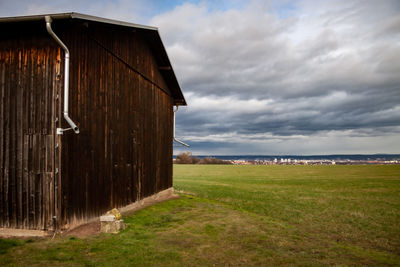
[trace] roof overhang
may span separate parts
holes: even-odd
[[[0,23],[8,23],[27,22],[45,20],[45,16],[50,16],[54,20],[65,20],[74,19],[101,23],[123,27],[128,27],[142,30],[148,43],[154,54],[159,65],[158,68],[172,94],[174,101],[174,105],[186,105],[186,101],[184,97],[181,89],[174,72],[170,61],[158,30],[158,28],[154,27],[137,24],[94,16],[73,12],[68,13],[46,14],[39,15],[4,17],[0,17]]]

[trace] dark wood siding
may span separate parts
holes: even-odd
[[[140,32],[95,24],[77,23],[67,28],[61,36],[71,51],[70,117],[78,124],[81,132],[77,135],[70,131],[61,136],[62,150],[62,205],[62,224],[72,225],[99,215],[114,207],[121,207],[172,186],[172,110],[173,100],[159,71],[153,55]]]
[[[44,22],[20,23],[1,26],[0,51],[0,227],[10,227],[36,229],[51,229],[53,225],[52,217],[57,216],[59,227],[68,227],[102,214],[111,208],[124,206],[172,186],[172,159],[173,99],[165,82],[158,69],[156,60],[141,30],[82,21],[54,21],[53,28],[69,48],[71,53],[70,80],[70,116],[80,128],[79,134],[68,131],[56,136],[56,127],[68,127],[62,116],[64,52],[46,32]]]
[[[55,129],[54,116],[55,102],[54,93],[59,84],[57,76],[57,68],[59,69],[60,50],[55,46],[49,45],[47,37],[38,32],[28,30],[26,36],[16,36],[15,31],[22,30],[22,28],[7,29],[2,27],[2,36],[0,40],[0,227],[39,229],[50,229],[53,225],[52,218],[54,211],[54,173],[55,169],[54,154]]]

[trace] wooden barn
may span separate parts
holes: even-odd
[[[174,134],[174,106],[187,105],[158,32],[157,28],[74,13],[57,14],[0,18],[0,222],[0,228],[54,230],[67,228],[80,224],[98,216],[115,207],[120,208],[172,187],[172,154]]]

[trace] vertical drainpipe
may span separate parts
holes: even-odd
[[[63,116],[71,128],[64,129],[60,128],[57,128],[57,134],[63,134],[63,132],[71,129],[77,134],[79,133],[79,129],[75,123],[70,119],[68,112],[69,108],[68,109],[69,103],[69,62],[70,54],[68,49],[66,46],[58,37],[53,31],[51,27],[52,19],[50,16],[45,16],[46,27],[47,31],[59,45],[63,48],[65,56],[64,73],[64,103]],[[58,186],[58,180],[56,177],[54,180],[54,214],[53,218],[54,224],[54,232],[53,239],[57,231],[57,219],[58,214],[57,203],[58,198],[57,194]],[[56,176],[58,172],[58,170],[56,167]]]
[[[189,145],[177,139],[176,140],[175,133],[175,114],[178,110],[178,106],[177,105],[175,111],[174,109],[173,122],[173,140],[178,143],[186,147],[190,147]]]
[[[71,129],[77,134],[79,133],[79,129],[75,123],[73,122],[69,116],[68,112],[69,108],[68,109],[69,103],[69,64],[70,54],[68,49],[66,46],[53,31],[51,27],[52,19],[50,16],[45,16],[46,26],[46,28],[48,32],[54,39],[63,49],[65,53],[64,77],[64,107],[63,114],[64,118],[71,127],[66,129],[57,128],[57,132],[58,134],[62,134],[63,132]]]

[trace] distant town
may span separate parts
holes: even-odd
[[[202,155],[197,156],[193,155],[189,152],[184,152],[174,157],[174,163],[179,164],[220,164],[243,165],[368,165],[372,164],[391,165],[400,164],[400,154],[384,154],[362,155],[315,155],[307,156],[289,155],[285,156],[255,155],[208,156]]]
[[[234,165],[355,165],[378,164],[400,164],[400,160],[389,160],[391,161],[385,160],[332,160],[324,159],[306,160],[302,160],[287,158],[276,158],[273,160],[233,160],[230,162]]]

